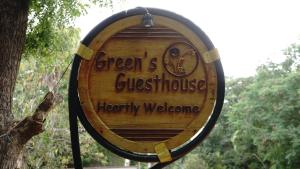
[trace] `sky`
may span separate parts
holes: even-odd
[[[186,17],[200,27],[209,37],[219,51],[225,74],[228,77],[244,77],[251,76],[255,74],[256,67],[268,61],[279,62],[284,59],[282,50],[286,48],[292,43],[299,42],[300,36],[300,0],[115,0],[113,9],[108,8],[104,9],[93,7],[87,11],[87,15],[81,17],[76,21],[76,25],[81,29],[81,39],[95,26],[103,20],[113,14],[129,9],[137,7],[153,7],[168,10]]]

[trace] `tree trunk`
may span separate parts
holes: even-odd
[[[29,5],[29,0],[1,0],[0,3],[0,153],[0,169],[12,169],[16,168],[17,160],[21,152],[24,145],[21,141],[14,137],[14,134],[6,135],[6,134],[14,125],[12,109],[12,96],[15,85],[23,48],[25,43],[27,25]]]

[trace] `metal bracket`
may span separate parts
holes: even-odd
[[[81,43],[79,46],[78,50],[77,50],[76,54],[80,56],[84,59],[86,60],[90,60],[94,53],[94,51],[83,44]]]
[[[170,153],[169,150],[165,144],[166,143],[161,143],[155,146],[155,150],[159,159],[161,163],[172,161],[172,158]]]
[[[211,63],[215,61],[220,59],[218,50],[215,48],[211,50],[204,53],[203,52],[203,56],[202,54],[205,63]]]

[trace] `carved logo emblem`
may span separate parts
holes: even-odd
[[[169,46],[164,53],[163,58],[163,65],[167,72],[174,76],[179,77],[183,77],[191,75],[194,72],[198,65],[198,55],[197,51],[193,48],[193,46],[185,42],[178,42]]]

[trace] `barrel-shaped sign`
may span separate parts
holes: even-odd
[[[74,61],[70,84],[74,98],[69,98],[71,113],[77,113],[83,125],[92,136],[101,144],[120,155],[129,154],[126,158],[132,159],[134,155],[155,156],[162,162],[176,158],[176,152],[191,144],[199,143],[208,133],[214,125],[222,107],[224,94],[224,77],[218,52],[205,34],[194,24],[181,16],[167,11],[156,9],[137,8],[129,11],[119,13],[107,19],[95,27],[82,42],[80,46]],[[186,148],[181,154],[191,150],[191,148]]]

